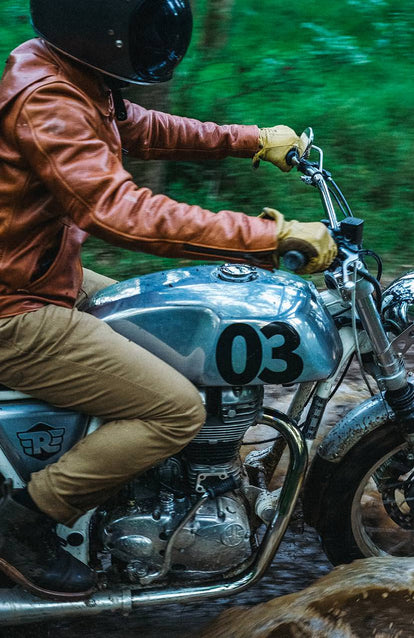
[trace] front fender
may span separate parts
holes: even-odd
[[[368,399],[351,410],[331,429],[320,445],[313,459],[305,482],[303,504],[304,517],[306,522],[316,528],[320,517],[321,504],[324,500],[325,492],[330,483],[338,463],[340,463],[347,454],[362,438],[387,422],[395,421],[395,415],[385,400],[382,393]]]
[[[385,400],[382,393],[368,399],[351,410],[331,429],[318,448],[317,455],[328,462],[335,463],[339,463],[342,459],[357,442],[364,436],[387,422],[395,420],[395,414]]]

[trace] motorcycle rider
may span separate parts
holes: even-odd
[[[32,24],[39,37],[23,44],[10,54],[0,87],[0,319],[1,383],[58,406],[102,417],[104,424],[45,469],[32,475],[27,488],[6,493],[0,504],[0,569],[17,582],[41,596],[73,600],[88,596],[94,588],[94,572],[63,549],[54,531],[56,521],[71,526],[82,514],[109,499],[127,480],[180,450],[195,436],[205,420],[204,409],[197,390],[187,379],[145,350],[113,331],[108,325],[77,309],[81,299],[113,282],[81,268],[80,248],[88,233],[122,247],[164,256],[253,262],[270,269],[285,251],[298,248],[310,259],[303,272],[323,271],[335,257],[336,247],[323,224],[289,221],[271,208],[258,218],[231,211],[212,212],[159,195],[134,182],[121,165],[122,149],[141,159],[206,160],[229,156],[269,161],[287,172],[286,153],[294,147],[302,151],[306,141],[285,125],[262,129],[255,126],[219,125],[147,110],[122,99],[120,89],[128,83],[151,84],[169,80],[188,47],[193,26],[189,0],[93,0],[81,3],[71,0],[31,0]]]

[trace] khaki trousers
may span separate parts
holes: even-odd
[[[13,317],[0,319],[0,383],[55,405],[102,417],[105,421],[101,427],[78,443],[55,463],[32,475],[28,487],[30,495],[41,510],[65,525],[71,525],[85,512],[102,503],[115,493],[123,483],[180,450],[194,437],[204,422],[205,414],[199,394],[194,386],[178,372],[144,349],[118,334],[102,321],[78,310],[49,305],[41,309]],[[114,281],[85,269],[83,286],[79,301]]]

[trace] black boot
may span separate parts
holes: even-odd
[[[54,530],[56,523],[46,515],[27,508],[13,500],[11,493],[11,485],[3,484],[4,496],[0,502],[0,569],[11,579],[26,589],[41,597],[71,601],[85,598],[93,594],[95,578],[93,570],[64,550],[59,539]]]

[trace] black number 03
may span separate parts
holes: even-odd
[[[260,331],[268,341],[275,336],[282,336],[284,340],[282,345],[275,347],[269,344],[272,359],[285,361],[286,369],[282,371],[275,371],[266,367],[262,369],[263,361],[263,352],[262,343],[258,333],[251,325],[240,323],[228,326],[219,337],[216,353],[216,362],[219,373],[226,382],[232,385],[242,385],[247,384],[257,377],[265,383],[271,384],[286,383],[292,382],[298,378],[303,370],[303,362],[300,356],[294,352],[300,344],[300,336],[293,327],[286,323],[275,321],[264,326]],[[236,337],[241,337],[245,340],[246,362],[244,370],[239,373],[234,370],[232,356],[233,345]]]

